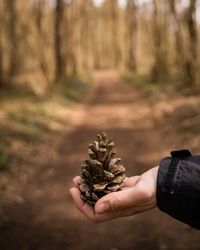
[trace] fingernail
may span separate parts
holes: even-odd
[[[107,211],[108,209],[109,211],[109,204],[106,202],[103,203],[98,206],[97,207],[96,212],[99,213],[103,213]]]

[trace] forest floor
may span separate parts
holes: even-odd
[[[0,250],[62,250],[66,249],[83,250],[95,249],[104,250],[158,250],[198,250],[200,243],[199,232],[182,223],[171,218],[157,209],[127,218],[123,218],[101,224],[94,224],[77,211],[72,202],[68,191],[73,177],[80,174],[81,169],[80,164],[87,156],[87,145],[94,140],[97,132],[106,131],[115,142],[118,155],[123,159],[123,163],[127,170],[127,176],[137,175],[159,164],[160,159],[168,155],[170,150],[180,147],[190,147],[194,152],[198,152],[200,144],[195,135],[199,132],[199,96],[184,96],[179,94],[172,96],[163,96],[153,101],[144,90],[125,83],[113,72],[103,72],[95,74],[93,86],[84,102],[77,105],[62,114],[68,117],[67,129],[64,133],[49,135],[45,145],[43,145],[27,159],[25,166],[16,181],[11,173],[9,178],[15,183],[13,188],[18,193],[14,200],[5,196],[1,209],[0,232]]]

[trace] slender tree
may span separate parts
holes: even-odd
[[[113,54],[114,66],[117,67],[118,67],[120,59],[121,59],[119,44],[118,36],[118,32],[119,26],[118,28],[119,22],[119,6],[117,0],[108,0],[110,1],[110,5],[111,23],[111,27],[112,37],[111,41],[113,49]]]
[[[186,65],[186,72],[187,74],[186,83],[188,86],[192,86],[196,85],[196,77],[197,57],[197,44],[198,44],[196,19],[196,0],[190,0],[189,5],[186,11],[185,15],[185,19],[188,31],[189,37],[189,53],[187,54]]]
[[[184,71],[185,67],[185,58],[183,44],[183,38],[181,26],[181,21],[177,13],[177,9],[176,6],[177,0],[171,0],[167,3],[169,3],[170,10],[172,18],[175,35],[175,41],[176,51],[177,63],[181,71]]]
[[[55,80],[57,81],[63,78],[63,77],[65,73],[65,64],[64,62],[62,50],[63,50],[63,46],[62,27],[63,24],[62,24],[64,12],[64,4],[63,0],[56,0],[55,15],[55,31],[54,29],[55,37],[55,76]]]
[[[20,63],[19,54],[19,48],[18,29],[18,20],[17,5],[18,1],[16,0],[15,1],[11,0],[7,0],[6,3],[6,7],[9,15],[8,34],[8,38],[10,42],[10,60],[9,73],[10,77],[11,77],[17,74],[19,70]]]
[[[152,71],[152,80],[156,82],[161,81],[163,81],[167,79],[169,73],[168,70],[166,52],[166,50],[163,45],[165,44],[166,47],[166,40],[167,36],[166,32],[167,32],[165,23],[162,23],[166,21],[165,18],[163,22],[162,18],[164,18],[160,15],[163,15],[159,12],[158,5],[159,5],[157,0],[153,0],[153,29],[154,49],[154,61]]]
[[[84,4],[83,1],[79,0],[73,0],[72,3],[72,18],[73,22],[72,39],[72,44],[73,42],[72,49],[72,67],[73,75],[78,75],[82,70],[82,59],[81,42],[81,36],[82,22],[81,16],[83,4]]]
[[[127,51],[126,68],[130,71],[136,72],[136,52],[137,34],[137,8],[136,1],[134,0],[127,0],[126,15],[126,19],[127,35],[126,39],[127,43]]]
[[[93,60],[92,49],[94,48],[93,43],[95,42],[91,38],[95,36],[96,32],[95,31],[96,27],[94,25],[94,21],[95,15],[94,17],[95,11],[94,6],[91,0],[85,0],[83,6],[82,4],[81,19],[81,24],[82,22],[81,31],[81,37],[83,37],[81,44],[82,45],[81,48],[83,56],[82,58],[82,62],[83,66],[82,66],[86,72],[91,72],[91,71],[93,67]]]
[[[47,45],[46,42],[47,41],[45,29],[45,14],[47,6],[47,1],[45,0],[40,0],[36,2],[34,6],[34,11],[36,23],[37,30],[38,36],[39,42],[38,40],[38,44],[39,58],[38,56],[39,64],[40,68],[43,73],[48,80],[48,69],[46,59],[46,55],[45,50]]]
[[[3,32],[3,2],[0,0],[0,86],[4,85],[3,84],[3,76],[4,72],[3,71],[3,49],[2,45],[3,46],[2,42]]]

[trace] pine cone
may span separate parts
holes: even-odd
[[[108,138],[106,133],[104,132],[101,134],[97,134],[97,140],[93,144],[89,144],[88,148],[88,154],[90,159],[84,161],[82,165],[82,169],[81,180],[79,184],[79,188],[81,193],[81,198],[86,201],[91,205],[95,205],[98,199],[107,194],[111,192],[119,191],[123,186],[123,182],[125,178],[125,169],[121,162],[121,158],[113,158],[116,154],[114,147],[115,146],[112,140]]]

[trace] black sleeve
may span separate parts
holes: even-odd
[[[171,157],[164,158],[160,163],[157,180],[157,202],[158,208],[162,211],[183,222],[186,223],[195,228],[200,229],[200,156],[192,156],[188,150],[172,151],[171,153]]]

